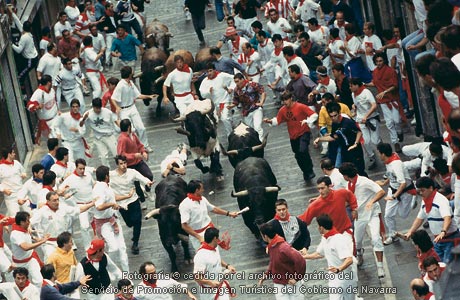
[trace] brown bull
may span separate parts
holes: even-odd
[[[151,47],[157,48],[162,50],[169,55],[169,54],[172,49],[170,49],[170,38],[174,36],[170,32],[167,26],[156,19],[155,19],[147,25],[145,31],[145,41],[147,48],[153,48]]]

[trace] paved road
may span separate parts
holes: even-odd
[[[360,283],[363,287],[362,298],[367,299],[412,299],[408,286],[409,281],[417,275],[415,252],[410,243],[400,242],[385,248],[385,256],[387,276],[382,280],[378,280],[375,261],[369,239],[364,242],[365,252],[364,256],[365,262],[359,272]],[[238,300],[263,299],[267,300],[276,299],[272,294],[245,294],[246,288],[255,285],[258,280],[250,278],[263,272],[268,264],[268,257],[245,226],[241,218],[234,219],[213,215],[213,224],[224,231],[229,229],[232,239],[232,250],[221,252],[224,259],[236,267],[239,273],[238,278],[231,281],[238,294]],[[273,128],[264,127],[270,134],[265,153],[265,157],[270,164],[282,189],[278,197],[288,199],[291,213],[295,215],[302,213],[307,206],[308,199],[316,195],[315,185],[305,183],[291,151],[286,126]],[[159,165],[162,159],[179,143],[185,141],[185,137],[175,133],[174,129],[177,125],[170,122],[167,117],[172,108],[168,106],[163,112],[161,118],[155,118],[155,103],[146,108],[140,101],[137,105],[146,126],[150,142],[155,151],[148,162],[154,174],[156,181],[160,180]],[[199,49],[198,42],[191,23],[184,20],[182,9],[182,1],[176,0],[164,1],[154,0],[146,7],[147,19],[157,18],[167,24],[174,35],[171,45],[174,49],[186,49],[194,53]],[[184,180],[201,179],[206,187],[206,196],[212,203],[229,210],[237,210],[236,200],[230,197],[232,186],[233,169],[225,157],[220,158],[225,171],[225,180],[218,184],[210,174],[202,175],[191,162],[187,167],[187,174]],[[129,254],[131,272],[135,271],[142,262],[148,260],[154,261],[158,269],[168,272],[170,268],[169,259],[159,240],[157,223],[153,220],[147,220],[143,224],[140,246],[142,252],[136,256]],[[205,31],[205,39],[213,45],[225,30],[225,23],[216,22],[214,11],[209,11],[207,15],[207,27]],[[328,299],[328,295],[318,292],[318,288],[328,286],[325,280],[312,280],[305,283],[307,289],[306,299]],[[325,260],[307,261],[307,272],[325,272],[327,265]],[[320,240],[315,221],[309,228],[312,238],[311,251],[315,249]],[[178,261],[182,274],[189,274],[194,267],[183,263],[182,249],[178,247]],[[270,95],[264,109],[264,116],[273,117],[277,112]],[[322,174],[318,166],[321,158],[317,149],[310,148],[317,176]],[[414,210],[409,218],[398,222],[398,228],[402,231],[408,228],[416,214]],[[377,169],[369,173],[372,179],[381,179],[385,167],[380,163]],[[38,161],[45,151],[43,146],[35,150],[31,163]],[[367,288],[391,287],[390,293],[385,294],[376,290],[365,292]],[[406,135],[406,144],[420,141],[411,133]],[[129,242],[131,230],[125,228],[125,240]],[[189,287],[196,287],[195,283],[182,277],[182,281],[189,283]],[[90,161],[90,165],[97,166],[99,162],[97,158]],[[108,75],[119,75],[115,70],[107,70]],[[84,251],[80,248],[77,252],[78,259],[82,257]],[[173,299],[184,299],[184,296],[175,295]],[[389,141],[388,136],[384,134],[383,139]],[[396,290],[396,295],[391,295],[391,290]],[[153,202],[148,202],[149,207],[153,207]],[[270,287],[272,282],[266,282]]]

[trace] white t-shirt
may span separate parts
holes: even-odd
[[[7,298],[5,299],[14,300],[21,300],[25,299],[30,300],[40,300],[40,289],[38,289],[35,285],[31,284],[30,284],[21,291],[19,289],[15,282],[2,282],[4,283],[0,283],[0,293],[1,293]]]
[[[77,78],[83,79],[84,78],[79,68],[72,68],[72,70],[69,70],[65,68],[62,68],[59,72],[55,78],[53,85],[54,86],[60,86],[63,91],[67,91],[74,90],[81,87],[78,86],[78,82]]]
[[[93,192],[93,197],[98,198],[95,203],[96,208],[102,204],[107,203],[116,203],[115,196],[113,191],[106,182],[98,182],[94,185]],[[114,215],[116,211],[111,207],[104,210],[100,211],[96,209],[93,216],[97,219],[105,219],[110,218]]]
[[[62,184],[63,187],[68,186],[77,192],[73,195],[71,200],[76,204],[85,204],[91,202],[93,198],[92,193],[94,182],[91,172],[85,169],[84,176],[79,176],[73,173],[66,178]]]
[[[359,95],[355,96],[355,93],[352,93],[353,102],[354,102],[356,109],[356,116],[355,118],[358,123],[360,123],[365,115],[368,113],[372,105],[372,104],[376,103],[376,101],[371,91],[367,89],[364,89]],[[370,118],[374,117],[378,114],[377,110],[376,110],[368,117]]]
[[[216,246],[215,251],[202,248],[197,251],[194,258],[194,265],[193,274],[202,273],[205,279],[217,280],[219,275],[222,270],[221,259],[219,249],[220,248]]]
[[[215,78],[211,79],[207,77],[203,80],[201,84],[199,89],[201,94],[203,98],[207,98],[212,100],[215,106],[217,106],[222,103],[231,103],[232,99],[232,94],[229,94],[224,87],[234,90],[235,84],[233,79],[233,75],[228,74],[221,71]],[[212,93],[209,92],[212,87]]]
[[[45,53],[40,59],[37,67],[37,71],[42,73],[42,75],[50,75],[52,78],[54,80],[59,71],[61,67],[61,61],[59,57],[57,55],[56,57],[49,53]]]
[[[328,27],[322,26],[320,28],[314,31],[309,30],[308,33],[310,37],[311,41],[312,41],[322,46],[327,45],[327,44],[329,40],[329,29],[327,28]]]
[[[302,73],[303,74],[307,77],[309,76],[310,72],[308,66],[307,66],[302,58],[297,56],[289,62],[287,63],[287,67],[288,67],[295,64],[296,66],[297,64],[300,68]],[[288,72],[288,70],[285,71]]]
[[[14,258],[18,259],[19,260],[23,260],[29,258],[32,254],[34,249],[25,251],[20,246],[21,244],[26,243],[31,244],[32,242],[32,238],[30,234],[26,232],[16,231],[18,230],[13,230],[10,235],[11,245],[11,250]]]
[[[54,30],[55,38],[62,37],[62,33],[64,30],[68,30],[71,34],[73,30],[73,29],[69,21],[66,21],[63,25],[62,23],[58,21],[54,26]]]
[[[355,187],[355,191],[354,193],[356,197],[358,205],[358,212],[359,220],[366,221],[370,221],[371,217],[376,216],[381,212],[380,205],[378,202],[374,203],[371,210],[367,210],[366,207],[367,203],[372,200],[372,198],[379,192],[383,189],[375,182],[365,177],[359,175]]]
[[[432,207],[429,213],[426,212],[426,207],[424,202],[422,200],[422,205],[416,218],[427,220],[430,226],[430,231],[435,235],[440,234],[443,229],[444,217],[452,217],[453,213],[449,203],[448,199],[440,193],[436,192],[433,202]],[[452,220],[446,234],[451,234],[457,230],[457,224]]]
[[[364,36],[363,43],[362,41],[361,47],[366,53],[365,55],[368,68],[372,71],[376,68],[375,64],[373,62],[374,51],[379,49],[382,48],[382,44],[380,38],[374,34],[371,36]],[[370,54],[367,53],[369,52]]]
[[[277,21],[274,23],[271,21],[267,22],[267,29],[273,37],[274,34],[280,34],[283,39],[287,38],[288,34],[288,33],[283,30],[290,30],[292,29],[289,23],[285,18],[279,17]]]
[[[211,217],[207,214],[216,207],[210,203],[204,196],[201,201],[194,201],[187,197],[179,204],[179,209],[181,216],[181,223],[187,223],[191,228],[195,230],[199,230],[206,227],[211,221]]]
[[[128,195],[133,187],[135,181],[140,181],[141,185],[145,185],[151,181],[137,171],[133,169],[128,168],[125,173],[120,175],[117,170],[110,171],[110,186],[113,191],[116,195]],[[126,206],[136,201],[139,198],[135,192],[132,197],[118,202],[121,205]]]
[[[339,169],[335,168],[334,168],[329,176],[331,180],[332,184],[332,188],[333,190],[346,189],[348,184],[341,173],[340,173]]]
[[[176,68],[169,74],[168,75],[164,83],[165,86],[169,87],[173,86],[175,95],[176,94],[182,94],[186,93],[191,92],[191,83],[193,75],[193,71],[190,67],[190,72],[186,72],[180,71]]]
[[[19,191],[17,195],[18,200],[19,199],[29,199],[32,204],[37,205],[38,203],[38,193],[42,188],[42,183],[37,182],[32,179],[34,178],[31,178],[27,180]]]
[[[348,50],[352,53],[354,57],[350,56],[350,53],[349,55],[347,51],[345,57],[346,62],[348,62],[353,58],[357,57],[357,52],[360,48],[361,47],[361,43],[359,39],[355,36],[354,36],[348,41],[347,46]]]
[[[35,47],[35,46],[32,34],[28,32],[22,34],[20,39],[18,45],[12,44],[12,47],[16,53],[21,54],[24,58],[28,59],[32,59],[38,57],[38,53]]]
[[[238,61],[246,71],[248,75],[252,75],[256,74],[261,67],[260,56],[257,51],[255,51],[249,56],[247,56],[243,53],[239,54]],[[248,66],[249,61],[252,61],[252,65]]]
[[[387,175],[390,182],[389,184],[391,188],[396,189],[398,189],[400,185],[404,183],[409,184],[410,184],[411,180],[407,170],[404,166],[403,162],[400,160],[395,160],[386,165],[386,175]]]
[[[95,48],[93,47],[88,47],[83,50],[81,54],[81,58],[84,60],[86,69],[102,71],[102,65],[100,59],[96,60],[98,53],[97,53]]]
[[[263,64],[267,63],[270,59],[270,57],[274,49],[274,47],[273,42],[269,39],[268,38],[263,42],[265,43],[259,43],[258,47],[258,51],[261,58],[262,64]]]
[[[116,127],[115,123],[116,119],[116,115],[113,114],[109,109],[105,108],[101,108],[101,112],[98,114],[95,113],[93,109],[88,111],[88,117],[85,122],[87,126],[93,130],[94,136],[96,139],[100,139],[104,136],[110,136],[115,134]]]
[[[57,134],[60,134],[63,141],[75,141],[82,138],[85,132],[85,126],[81,127],[79,125],[80,120],[75,119],[71,116],[70,112],[66,112],[61,114],[57,119],[55,125]],[[77,128],[78,130],[77,132],[69,130],[72,128]]]
[[[114,90],[112,95],[112,99],[119,103],[119,106],[124,107],[130,106],[134,104],[136,100],[136,99],[140,94],[139,90],[137,88],[133,82],[131,81],[128,83],[125,79],[121,79]]]
[[[343,41],[339,39],[340,40],[335,40],[329,43],[329,46],[328,46],[331,51],[332,54],[339,55],[344,55],[345,53],[346,52],[340,49],[344,44],[344,42]],[[336,63],[340,63],[344,64],[345,62],[345,55],[344,58],[339,58],[335,57],[333,58]]]
[[[317,13],[320,8],[320,4],[319,4],[312,0],[305,0],[304,2],[298,5],[295,11],[296,15],[300,17],[301,21],[303,21],[303,23],[306,23],[309,19],[313,18],[317,18]]]
[[[61,233],[65,231],[71,231],[72,221],[73,220],[77,219],[80,213],[80,207],[72,207],[60,202],[58,210],[54,212],[49,206],[45,205],[39,209],[34,211],[34,213],[30,220],[31,224],[38,232],[40,236],[44,236],[46,234],[50,234],[50,238],[56,238]]]
[[[23,184],[23,180],[21,176],[23,174],[25,174],[25,169],[19,161],[15,160],[12,165],[6,164],[0,164],[0,182],[4,189],[10,189],[13,193],[17,193],[21,189]]]

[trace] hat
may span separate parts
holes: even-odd
[[[234,28],[236,27],[230,27],[232,26],[228,27],[227,28],[225,34],[226,37],[233,36],[231,35],[236,35],[237,33],[236,29]]]
[[[91,243],[90,247],[86,250],[89,255],[93,255],[95,253],[99,250],[104,248],[105,244],[104,240],[100,239],[95,239],[91,241]]]

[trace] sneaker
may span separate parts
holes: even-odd
[[[389,245],[397,241],[398,241],[398,237],[396,236],[390,236],[386,238],[383,242],[384,245]]]
[[[150,153],[154,152],[153,148],[150,147],[150,146],[146,146],[148,147],[145,147],[145,150]]]
[[[384,278],[385,276],[385,272],[383,268],[384,267],[379,267],[377,268],[378,278]]]
[[[369,160],[369,163],[368,170],[372,170],[372,169],[376,168],[377,164],[375,159],[373,158]]]
[[[132,252],[132,254],[137,255],[140,253],[139,246],[138,248],[138,244],[137,242],[133,242],[133,244],[131,248]]]
[[[400,153],[402,152],[402,149],[400,144],[399,143],[395,143],[394,146],[395,152]]]
[[[417,125],[416,124],[416,118],[412,119],[412,120],[410,124],[413,126]]]
[[[186,21],[188,21],[192,20],[192,17],[190,12],[188,8],[183,9],[185,10],[185,17]]]
[[[316,176],[314,172],[312,172],[312,173],[304,175],[304,179],[305,181],[309,181],[314,178],[316,177],[314,176]]]
[[[358,249],[357,252],[357,266],[359,267],[363,265],[363,257],[364,249]]]

